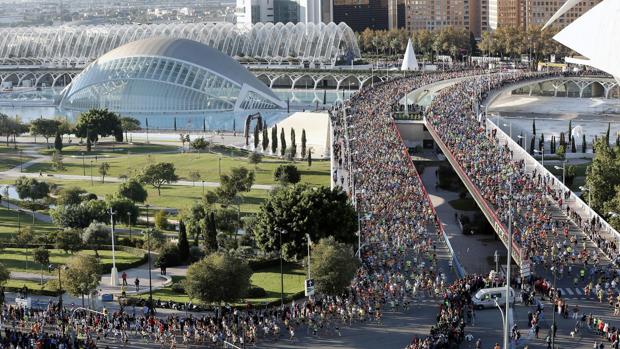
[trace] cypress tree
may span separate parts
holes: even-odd
[[[207,249],[210,251],[217,251],[218,247],[217,238],[217,232],[216,228],[214,212],[213,211],[205,217],[205,224],[207,232],[206,241]]]
[[[283,156],[285,155],[286,149],[286,141],[284,131],[284,129],[281,129],[280,136],[280,155]]]
[[[179,238],[178,243],[179,255],[182,261],[186,262],[189,258],[189,249],[190,249],[188,240],[187,236],[186,227],[183,221],[184,220],[179,220]]]
[[[295,158],[297,152],[296,149],[296,136],[295,131],[292,127],[290,135],[291,139],[291,143],[290,150],[292,159],[293,158]]]
[[[259,125],[257,124],[254,129],[254,135],[253,133],[254,141],[254,150],[256,150],[258,149],[259,141]]]
[[[300,154],[302,159],[306,157],[306,142],[307,142],[306,138],[306,134],[305,129],[302,129],[301,142],[301,154]]]
[[[617,133],[616,142],[616,146],[619,147],[620,147],[620,133]]]
[[[567,132],[568,137],[572,137],[572,120],[569,120],[568,133]]]
[[[560,135],[560,146],[562,146],[566,147],[566,143],[565,136],[564,132],[561,132]]]
[[[62,151],[63,145],[61,136],[59,132],[57,132],[55,138],[54,147],[58,152]]]
[[[608,123],[608,127],[606,133],[606,142],[609,146],[610,142],[610,123]]]
[[[307,159],[308,163],[308,167],[311,167],[312,163],[312,153],[311,149],[309,150],[308,151],[308,155]]]
[[[532,154],[533,154],[535,147],[535,139],[536,138],[532,137],[530,143],[530,148],[529,153]]]
[[[267,128],[263,128],[262,133],[262,148],[264,152],[266,152],[269,146],[269,143],[268,132]]]
[[[544,144],[545,142],[544,137],[544,133],[541,133],[539,144],[539,150],[540,152],[544,152]]]
[[[586,153],[587,147],[586,139],[586,135],[584,133],[582,136],[582,153]]]
[[[576,147],[575,140],[574,136],[571,136],[571,151],[574,153],[576,153]]]
[[[532,131],[533,135],[536,135],[536,128],[535,119],[533,119],[532,127]]]
[[[177,130],[177,121],[175,116],[173,119],[173,126],[175,133]]]
[[[272,154],[276,154],[278,146],[278,140],[277,135],[278,137],[277,130],[277,125],[274,125],[271,130],[271,148]]]

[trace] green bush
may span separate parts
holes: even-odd
[[[172,284],[170,288],[175,293],[181,294],[185,294],[185,288],[183,283],[181,282],[176,282]]]
[[[252,286],[249,290],[248,289],[247,298],[261,298],[266,297],[267,293],[263,288],[257,286]]]

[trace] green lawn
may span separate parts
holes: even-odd
[[[81,158],[83,152],[87,157],[102,156],[110,157],[121,156],[125,156],[129,152],[132,154],[157,153],[166,152],[174,152],[178,151],[179,146],[169,145],[136,143],[131,144],[120,143],[105,142],[93,147],[89,154],[86,150],[86,146],[77,144],[71,145],[65,145],[62,150],[63,155],[67,157],[77,156]],[[41,154],[50,155],[55,149],[44,149],[40,151]]]
[[[279,267],[268,268],[256,272],[252,275],[251,280],[253,286],[262,287],[267,292],[267,296],[263,298],[249,299],[245,301],[255,304],[261,304],[267,302],[271,302],[280,299],[280,271]],[[288,263],[284,265],[284,296],[289,296],[304,290],[305,270],[297,264]],[[153,299],[155,300],[182,302],[187,302],[190,300],[187,295],[174,292],[170,287],[166,287],[153,292]],[[173,276],[173,282],[180,282],[186,278],[182,276]],[[145,299],[149,297],[147,293],[139,296]]]
[[[0,254],[0,261],[12,271],[32,272],[39,273],[41,266],[33,262],[33,249],[27,250],[23,248],[5,248]],[[50,263],[55,264],[65,264],[73,256],[70,254],[65,254],[64,250],[50,249]],[[117,264],[123,264],[132,263],[138,261],[142,256],[135,255],[124,251],[116,250],[116,260]],[[108,250],[103,250],[98,252],[101,258],[100,262],[103,264],[112,264],[112,251]],[[94,250],[84,250],[79,252],[94,255]],[[44,274],[47,274],[47,265],[43,269]]]
[[[232,157],[215,153],[176,153],[174,154],[152,154],[126,155],[104,158],[99,158],[95,161],[87,158],[83,164],[81,156],[71,157],[65,154],[64,163],[66,170],[60,171],[53,169],[51,163],[37,163],[25,170],[32,173],[39,172],[57,174],[90,175],[92,162],[92,172],[94,176],[98,176],[98,165],[104,161],[110,164],[109,176],[117,177],[123,175],[129,176],[140,171],[148,164],[159,162],[171,162],[175,164],[177,173],[182,180],[189,180],[189,173],[196,170],[201,174],[202,180],[209,182],[219,182],[220,166],[222,175],[232,168],[243,166],[254,170],[254,165],[248,163],[247,158],[243,157]],[[317,185],[329,185],[329,161],[314,161],[310,168],[306,161],[295,163],[301,174],[301,182]],[[287,163],[286,161],[272,158],[264,158],[262,163],[258,164],[255,171],[256,175],[255,184],[274,184],[273,172],[279,165]]]
[[[0,171],[5,171],[11,169],[20,165],[20,163],[26,162],[32,158],[28,156],[23,154],[22,154],[20,158],[19,150],[16,150],[12,147],[0,146]]]
[[[56,291],[56,287],[50,288],[44,279],[43,285],[41,285],[40,281],[28,280],[14,279],[10,279],[3,285],[6,287],[17,288],[21,288],[25,286],[30,290],[39,290]]]
[[[16,233],[18,229],[18,214],[13,210],[7,210],[5,205],[0,208],[0,240],[10,239],[12,235]],[[46,233],[57,229],[54,225],[36,220],[34,226],[32,223],[32,216],[22,212],[19,216],[19,221],[22,227],[31,226],[35,233]]]

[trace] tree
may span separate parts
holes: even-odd
[[[338,242],[332,237],[320,239],[319,243],[312,247],[311,262],[311,273],[315,281],[316,290],[321,293],[328,295],[337,296],[345,292],[350,285],[353,278],[359,266],[359,260],[353,253],[351,246]]]
[[[564,158],[566,154],[566,149],[565,145],[560,145],[556,152],[556,156],[557,154],[560,158]]]
[[[107,204],[108,210],[111,209],[115,214],[115,221],[119,221],[125,224],[129,224],[136,225],[140,211],[133,201],[127,198],[123,197],[114,197],[107,199]]]
[[[272,154],[276,154],[278,146],[278,142],[277,135],[278,137],[277,130],[277,125],[274,125],[271,130],[271,150]],[[8,140],[7,143],[8,145]]]
[[[260,132],[259,128],[259,124],[257,123],[254,128],[253,134],[253,138],[254,150],[256,151],[258,150],[259,140],[259,136]]]
[[[287,148],[285,136],[284,131],[284,129],[281,129],[280,136],[280,155],[283,156],[284,156]]]
[[[205,237],[207,249],[212,252],[217,251],[218,247],[217,238],[217,231],[216,226],[215,215],[212,210],[205,218],[206,237]]]
[[[251,270],[246,262],[231,255],[217,252],[209,255],[202,260],[191,265],[188,269],[185,284],[185,289],[190,298],[198,300],[204,303],[221,302],[231,302],[236,301],[244,297],[249,289],[250,283]]]
[[[165,243],[160,249],[156,260],[155,261],[155,266],[161,268],[165,268],[177,266],[185,262],[181,258],[179,249],[177,244],[171,243]]]
[[[95,256],[99,257],[98,251],[102,245],[106,244],[111,242],[111,232],[110,228],[106,225],[95,221],[90,224],[84,231],[82,235],[82,242],[86,245],[91,246],[95,252]]]
[[[608,123],[608,127],[606,131],[605,137],[607,145],[611,144],[610,143],[610,123]]]
[[[60,249],[67,253],[74,253],[80,250],[82,246],[82,242],[79,231],[75,229],[68,228],[60,231],[57,235],[57,238],[54,245],[56,249]]]
[[[301,176],[296,166],[291,164],[285,164],[278,166],[274,172],[274,179],[282,184],[282,185],[295,184],[299,182],[301,178]]]
[[[0,263],[0,286],[3,286],[10,278],[10,272],[8,268],[2,263]],[[0,305],[2,304],[1,302]]]
[[[536,135],[536,128],[535,119],[533,119],[532,124],[532,131],[533,135]]]
[[[88,200],[76,205],[60,205],[50,210],[50,214],[55,224],[64,228],[86,228],[94,221],[105,221],[109,220],[109,214],[106,202],[99,200]]]
[[[185,152],[185,147],[186,139],[184,134],[182,132],[180,135],[179,133],[179,138],[182,143],[182,152]]]
[[[199,171],[198,171],[193,170],[189,172],[189,178],[192,182],[192,186],[194,186],[196,181],[200,180],[201,179],[201,175]]]
[[[31,227],[24,227],[17,231],[17,232],[14,238],[14,242],[19,246],[25,246],[26,250],[26,268],[28,264],[29,248],[30,244],[33,242],[34,236]]]
[[[58,171],[62,171],[65,169],[63,159],[62,153],[55,149],[52,155],[52,160],[51,158],[53,168]]]
[[[115,136],[115,140],[120,143],[123,139],[123,131],[121,121],[118,115],[105,109],[93,109],[80,114],[75,127],[76,136],[86,139],[91,142],[97,141],[100,137],[106,137],[111,135]],[[88,147],[86,151],[90,151]]]
[[[101,268],[97,258],[92,255],[78,254],[71,258],[67,264],[67,268],[61,275],[63,287],[73,296],[82,296],[82,306],[84,306],[84,295],[90,294],[99,287],[101,276]]]
[[[266,127],[262,129],[262,148],[263,152],[266,152],[269,146],[269,142],[268,131]]]
[[[576,153],[576,145],[574,136],[571,136],[571,149],[572,153]]]
[[[308,157],[307,161],[308,163],[308,167],[311,167],[312,163],[312,154],[313,150],[314,149],[310,148],[308,150]]]
[[[192,141],[191,140],[190,146],[196,151],[198,151],[200,157],[200,153],[208,147],[209,143],[202,137],[199,138],[197,138]]]
[[[255,169],[257,169],[257,165],[262,161],[262,155],[259,153],[255,151],[255,152],[250,153],[248,157],[248,162],[254,165],[255,167]]]
[[[306,145],[307,142],[305,129],[302,129],[301,142],[301,152],[300,154],[302,159],[306,158],[306,150],[307,152]]]
[[[58,205],[79,205],[82,201],[82,195],[86,193],[86,191],[76,186],[66,187],[61,189],[57,194],[56,201]]]
[[[54,149],[55,147],[56,151],[62,151],[63,145],[63,144],[60,132],[57,132],[55,138],[54,145]]]
[[[155,215],[154,219],[156,228],[161,229],[166,229],[168,226],[168,218],[167,220],[168,215],[166,211],[164,210],[159,210]]]
[[[40,182],[34,178],[29,178],[22,176],[17,179],[15,183],[15,189],[17,192],[20,199],[30,199],[33,201],[47,197],[49,193],[49,185],[45,182]]]
[[[326,187],[320,187],[316,188],[305,185],[298,184],[293,186],[283,187],[273,191],[261,206],[256,216],[256,222],[253,230],[258,247],[265,252],[278,251],[279,241],[278,232],[284,230],[288,233],[282,235],[283,251],[287,259],[297,259],[305,254],[307,245],[305,234],[309,234],[313,242],[325,237],[334,236],[336,241],[351,243],[357,241],[355,234],[357,230],[357,216],[346,193],[339,188],[332,190]]]
[[[145,202],[148,196],[148,193],[137,179],[131,177],[129,180],[119,185],[118,194],[123,197],[127,198],[135,202]]]
[[[129,143],[128,132],[140,130],[140,121],[137,119],[130,117],[125,116],[120,118],[121,128],[124,131],[125,135],[125,141]]]
[[[590,192],[588,195],[593,200],[587,204],[597,211],[601,212],[605,204],[613,199],[615,195],[615,187],[620,184],[620,172],[618,169],[620,166],[618,156],[614,150],[607,145],[607,139],[601,138],[596,140],[592,147],[597,150],[590,166],[588,166],[586,173],[586,185]]]
[[[110,164],[107,162],[103,162],[99,165],[98,169],[98,173],[102,176],[102,183],[105,183],[105,177],[109,172],[110,168]]]
[[[161,187],[165,184],[169,184],[178,180],[178,177],[175,172],[175,167],[173,163],[165,162],[161,162],[155,164],[147,165],[143,170],[140,176],[141,182],[148,184],[152,186],[157,189],[159,195],[161,195]]]
[[[297,152],[296,137],[295,130],[292,128],[291,127],[290,138],[291,139],[290,154],[291,158],[295,159]]]
[[[30,130],[31,134],[36,135],[40,135],[46,139],[46,143],[49,147],[49,138],[55,136],[59,131],[60,122],[56,120],[50,119],[45,119],[42,118],[33,120],[30,124]]]
[[[586,136],[584,133],[582,136],[582,153],[586,153],[587,147]]]
[[[255,176],[254,172],[250,171],[244,167],[235,167],[237,168],[232,168],[230,174],[223,174],[220,178],[220,185],[216,190],[217,197],[224,203],[231,203],[237,196],[240,192],[249,192],[254,182]]]
[[[157,229],[151,228],[146,231],[148,238],[143,248],[149,248],[149,244],[151,250],[159,250],[166,242],[166,237],[162,231]]]
[[[179,232],[178,247],[180,259],[184,262],[189,260],[189,251],[190,249],[187,234],[185,225],[182,219],[180,220],[179,221]]]
[[[34,258],[33,258],[35,263],[40,264],[41,285],[43,285],[43,268],[48,265],[49,265],[49,259],[50,255],[48,250],[44,247],[43,246],[39,246],[34,252]]]

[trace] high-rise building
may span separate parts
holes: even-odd
[[[337,23],[344,22],[356,32],[360,32],[367,28],[378,30],[385,30],[405,27],[405,0],[333,0],[333,21]]]
[[[312,23],[329,22],[331,18],[323,19],[324,8],[321,0],[237,0],[236,17],[236,22],[245,24],[266,23],[275,23],[279,22],[286,23]]]
[[[488,1],[489,11],[489,27],[493,30],[503,26],[517,26],[526,27],[532,25],[537,25],[542,26],[555,12],[559,8],[567,1],[565,0],[482,0],[482,2]],[[554,25],[561,28],[564,27],[602,1],[600,0],[586,0],[579,3],[556,21]]]
[[[432,30],[448,26],[470,30],[470,0],[408,0],[406,4],[406,21],[408,30],[416,30],[425,29]]]

